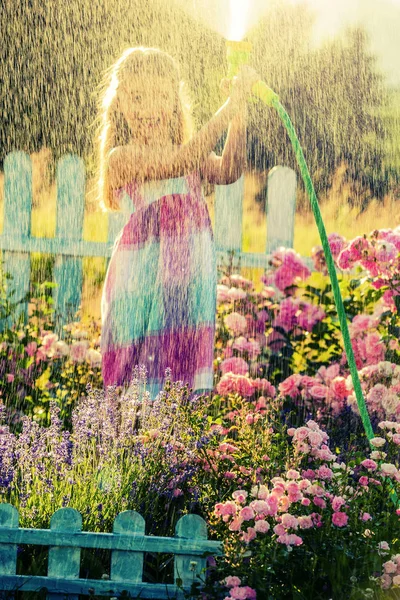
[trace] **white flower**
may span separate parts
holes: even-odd
[[[388,476],[393,476],[397,473],[397,469],[395,465],[388,463],[383,463],[381,466],[381,471],[383,475]]]
[[[101,365],[102,359],[102,355],[97,350],[90,348],[89,348],[86,353],[86,358],[89,362],[92,367],[95,367]]]
[[[370,440],[370,444],[376,448],[378,448],[384,446],[386,442],[384,438],[380,437],[375,437]]]
[[[57,353],[58,354],[62,356],[67,356],[69,353],[69,347],[67,343],[62,340],[60,340],[56,342],[54,346]]]
[[[80,329],[76,329],[71,332],[72,337],[76,339],[86,339],[89,337],[88,333],[84,330]]]
[[[384,452],[380,451],[372,451],[370,454],[370,458],[374,460],[383,460],[388,455]]]

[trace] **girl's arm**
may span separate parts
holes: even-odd
[[[237,102],[230,97],[225,103],[202,129],[187,143],[180,147],[167,148],[159,147],[160,148],[132,145],[120,146],[110,150],[108,164],[108,178],[111,188],[116,189],[133,180],[143,181],[149,179],[165,179],[186,175],[198,169],[207,159],[223,133],[227,128],[238,109]]]
[[[243,156],[245,149],[241,144],[237,144],[238,139],[244,137],[238,133],[245,125],[238,120],[231,129],[229,143],[220,163],[219,158],[209,159],[211,153],[223,133],[237,112],[241,111],[246,100],[251,94],[252,87],[260,78],[254,70],[247,66],[242,68],[237,77],[234,78],[230,97],[211,119],[190,141],[181,147],[165,148],[150,148],[145,146],[129,145],[115,148],[109,153],[108,166],[108,175],[110,188],[116,189],[133,180],[143,181],[147,179],[165,179],[182,176],[200,169],[209,160],[214,161],[214,169],[222,176],[228,172],[233,174],[235,169],[234,164],[237,155],[241,157],[240,161],[243,165]],[[221,165],[217,169],[217,163]]]
[[[222,156],[217,156],[213,151],[207,158],[201,169],[202,177],[210,183],[221,185],[225,185],[233,183],[239,179],[246,167],[246,136],[247,114],[247,105],[243,106],[231,121],[223,151]]]

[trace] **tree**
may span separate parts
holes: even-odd
[[[388,179],[384,164],[386,134],[380,112],[386,101],[386,92],[383,78],[376,66],[375,58],[368,53],[368,38],[364,31],[358,28],[349,29],[339,38],[325,43],[323,47],[313,49],[310,42],[312,21],[311,14],[303,5],[289,9],[278,9],[267,16],[249,36],[254,45],[254,65],[279,95],[291,118],[300,139],[317,193],[328,190],[337,167],[345,163],[347,180],[351,182],[353,192],[350,202],[366,202],[373,195],[382,199],[388,188]],[[253,160],[259,168],[270,168],[277,164],[284,164],[298,169],[288,137],[277,117],[259,106],[252,110],[251,132],[255,132],[251,143]]]

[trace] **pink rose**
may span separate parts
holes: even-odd
[[[241,527],[243,523],[243,518],[239,516],[238,516],[234,518],[233,519],[228,528],[231,531],[241,531]]]
[[[327,398],[329,389],[327,386],[320,384],[312,386],[309,390],[309,395],[314,399],[321,400]]]
[[[361,518],[363,522],[364,520],[364,522],[372,519],[371,515],[369,513],[365,512],[364,511]]]
[[[242,289],[241,289],[233,287],[228,290],[227,295],[231,301],[236,301],[241,300],[247,297],[247,293]]]
[[[257,521],[256,522],[254,528],[255,529],[257,533],[266,533],[270,530],[270,526],[268,522],[262,519]]]
[[[217,285],[217,301],[218,303],[229,302],[230,300],[228,293],[229,288],[227,286],[223,285]]]
[[[248,346],[248,342],[246,338],[243,336],[239,336],[234,342],[231,349],[235,350],[235,349],[241,352],[247,351]]]
[[[241,585],[241,581],[238,577],[234,576],[229,576],[225,578],[224,583],[226,587],[236,587]]]
[[[221,363],[220,368],[223,375],[229,372],[236,374],[245,375],[248,373],[249,369],[248,363],[242,358],[238,357],[233,357],[225,359]]]
[[[335,512],[332,516],[332,522],[335,526],[339,527],[343,527],[347,525],[348,521],[348,515],[342,512]]]
[[[242,535],[242,540],[247,544],[249,543],[256,538],[256,531],[253,527],[249,527],[246,532],[243,532]]]
[[[37,343],[33,341],[26,345],[25,350],[28,355],[28,356],[32,357],[35,353],[37,349]]]
[[[328,235],[328,240],[331,251],[334,258],[336,258],[340,253],[344,247],[346,243],[345,238],[340,235],[336,233],[333,233]]]
[[[245,317],[235,312],[233,312],[226,316],[224,320],[225,324],[235,335],[239,335],[245,332],[247,328],[247,321]]]
[[[330,386],[332,391],[335,396],[336,397],[340,399],[346,399],[350,393],[347,387],[346,383],[346,379],[343,377],[337,377],[332,381]]]
[[[340,269],[344,270],[348,270],[352,268],[354,262],[350,252],[348,248],[345,247],[340,253],[337,258],[337,264]]]
[[[298,522],[296,517],[288,513],[284,514],[283,514],[281,518],[281,522],[282,526],[286,529],[297,529],[298,527]]]
[[[232,493],[232,496],[236,502],[240,504],[245,502],[247,498],[248,494],[247,491],[243,490],[237,490]]]
[[[278,388],[281,394],[285,396],[288,396],[292,398],[297,398],[300,394],[299,387],[298,387],[301,383],[302,376],[299,374],[294,374],[285,379],[284,381],[279,384]]]
[[[361,465],[365,467],[366,469],[371,470],[375,470],[377,467],[377,463],[374,461],[370,459],[365,459],[365,460],[361,462]]]
[[[230,598],[234,599],[235,600],[252,600],[256,599],[256,593],[254,589],[247,586],[242,586],[244,587],[233,587],[230,591]]]
[[[346,502],[343,497],[337,496],[335,496],[332,500],[332,507],[335,512],[339,511],[341,507],[345,505],[346,503]]]
[[[246,521],[253,519],[255,515],[255,513],[253,509],[250,507],[248,506],[241,509],[240,513],[239,513],[241,518]]]
[[[89,342],[85,341],[81,341],[79,342],[74,342],[70,347],[70,356],[72,361],[76,363],[81,363],[85,361],[86,355],[87,350],[89,346]]]
[[[285,534],[283,535],[278,537],[277,540],[278,543],[284,544],[288,546],[297,546],[302,545],[303,541],[302,538],[295,534]]]

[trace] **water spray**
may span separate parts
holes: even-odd
[[[292,144],[301,174],[305,185],[321,240],[330,279],[341,331],[343,338],[345,351],[350,371],[357,402],[363,424],[368,440],[373,438],[374,434],[360,383],[345,312],[336,271],[325,228],[314,188],[299,140],[289,117],[282,105],[277,94],[261,80],[252,87],[253,96],[268,106],[276,109],[286,129]],[[238,72],[240,67],[248,63],[251,51],[251,44],[247,42],[240,42],[226,41],[228,69],[228,78],[233,78]]]

